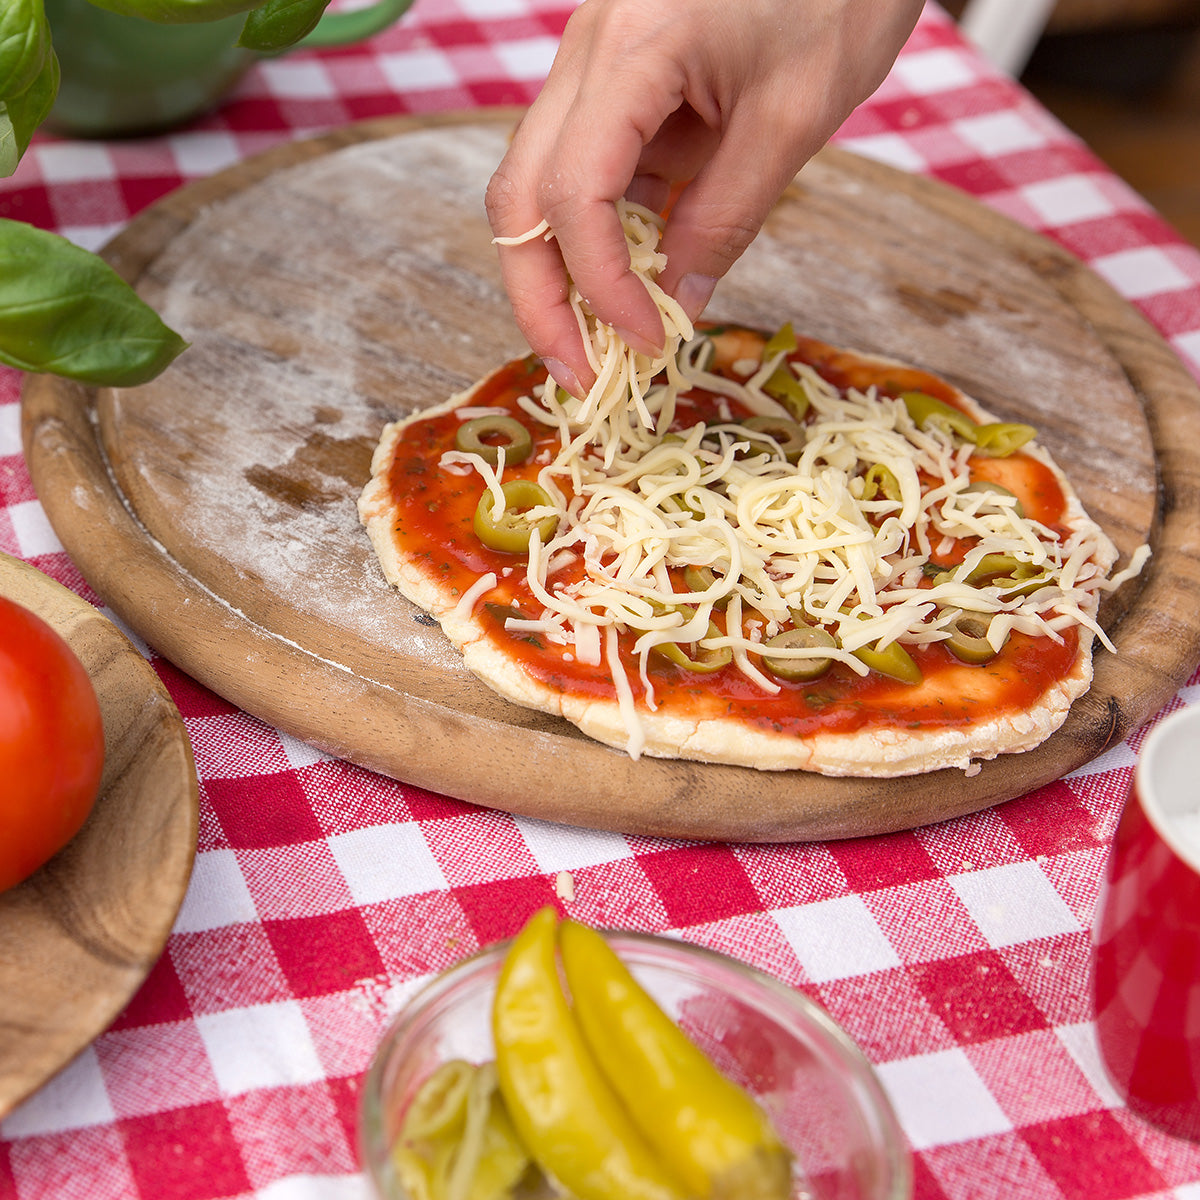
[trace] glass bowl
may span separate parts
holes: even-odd
[[[605,932],[611,946],[655,1000],[726,1073],[755,1096],[796,1158],[792,1200],[906,1200],[911,1194],[911,1162],[902,1131],[870,1063],[846,1033],[813,1001],[769,976],[717,952],[665,937],[623,932]],[[499,942],[449,968],[418,991],[391,1023],[366,1074],[360,1101],[360,1148],[364,1170],[380,1200],[410,1200],[392,1169],[390,1152],[406,1110],[417,1089],[442,1063],[455,1058],[477,1063],[492,1060],[491,1009],[496,982],[509,942]]]

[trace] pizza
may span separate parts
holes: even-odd
[[[358,509],[387,580],[437,620],[475,675],[512,702],[562,716],[589,736],[630,753],[836,775],[891,777],[952,767],[974,773],[982,761],[1044,742],[1091,683],[1093,643],[1112,646],[1096,619],[1100,596],[1140,571],[1146,547],[1115,575],[1117,553],[1028,425],[997,421],[961,389],[918,367],[804,337],[788,322],[771,331],[717,323],[695,327],[653,283],[660,223],[652,212],[622,205],[632,262],[658,301],[670,337],[659,359],[635,353],[574,298],[599,378],[585,399],[568,396],[533,355],[506,363],[464,392],[386,426]]]

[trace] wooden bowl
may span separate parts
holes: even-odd
[[[111,621],[85,601],[24,562],[0,554],[0,593],[35,611],[65,638],[91,675],[100,703],[105,733],[106,758],[99,799],[83,828],[63,850],[20,885],[0,895],[0,1118],[49,1079],[112,1022],[129,1001],[161,953],[187,888],[197,840],[198,786],[191,749],[180,715],[151,666]]]

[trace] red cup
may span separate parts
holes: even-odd
[[[1093,996],[1099,1045],[1107,1071],[1131,1111],[1176,1136],[1200,1141],[1200,705],[1171,714],[1153,729],[1144,742],[1108,862],[1093,933]]]

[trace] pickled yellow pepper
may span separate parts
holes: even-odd
[[[551,906],[536,912],[516,938],[507,955],[498,980],[493,1009],[493,1028],[500,1090],[520,1139],[544,1170],[580,1200],[683,1200],[687,1192],[662,1165],[603,1075],[574,1018],[558,980],[556,953],[557,914]]]
[[[791,1190],[791,1161],[762,1108],[743,1090],[727,1078],[648,995],[598,932],[568,919],[559,930],[560,951],[575,1014],[612,1087],[667,1166],[682,1179],[693,1196],[745,1200],[786,1200]]]
[[[406,1113],[392,1154],[393,1167],[410,1200],[506,1200],[530,1165],[530,1156],[519,1141],[497,1090],[495,1063],[474,1066],[460,1059],[445,1062],[420,1088]]]

